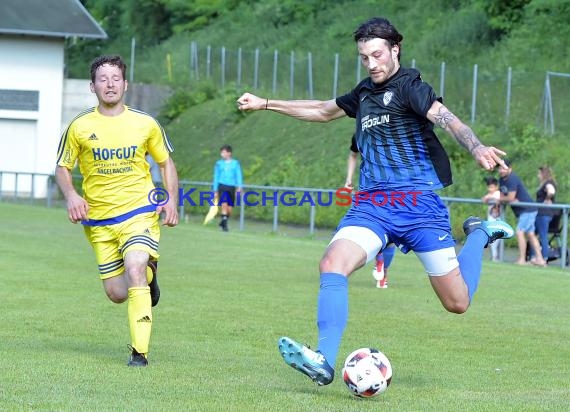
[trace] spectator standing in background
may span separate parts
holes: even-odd
[[[552,170],[549,166],[545,165],[540,167],[539,167],[537,176],[539,181],[539,186],[536,193],[536,199],[537,203],[548,204],[553,204],[555,200],[556,190],[556,182]],[[539,208],[535,223],[536,232],[538,235],[540,243],[542,255],[545,261],[548,261],[549,249],[548,231],[550,223],[554,215],[559,212],[559,210],[543,208]],[[536,258],[534,256],[531,261]]]
[[[213,190],[217,193],[221,209],[221,220],[219,224],[223,231],[228,232],[228,220],[232,212],[235,201],[236,192],[241,193],[243,181],[242,169],[239,161],[232,158],[232,147],[229,145],[225,145],[220,148],[220,154],[222,158],[216,162],[214,167]]]
[[[526,259],[527,239],[534,253],[533,265],[546,266],[537,237],[535,233],[535,224],[538,208],[534,206],[517,206],[512,204],[514,202],[534,202],[519,176],[513,171],[510,159],[504,159],[505,166],[500,166],[499,169],[500,180],[499,181],[501,194],[500,198],[501,202],[511,203],[511,207],[513,212],[517,218],[516,234],[517,238],[519,254],[518,260],[514,263],[521,265],[526,263]]]

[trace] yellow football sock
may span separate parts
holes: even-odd
[[[150,293],[150,288],[148,287],[134,287],[128,289],[128,316],[132,345],[138,353],[147,354],[150,340],[152,324],[151,298]]]

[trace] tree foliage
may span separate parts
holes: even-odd
[[[83,40],[69,42],[69,63],[71,72],[75,74],[76,65],[92,58],[98,53],[113,50],[122,54],[129,53],[130,40],[135,37],[138,49],[158,46],[174,36],[186,35],[194,39],[200,38],[229,47],[265,47],[287,51],[319,42],[319,47],[336,48],[351,47],[350,43],[337,41],[348,37],[357,23],[376,14],[390,16],[399,29],[405,33],[404,50],[420,60],[428,57],[440,60],[465,62],[465,56],[486,55],[488,49],[508,35],[520,31],[524,23],[530,22],[531,17],[548,16],[567,19],[569,0],[408,0],[403,8],[401,0],[384,0],[380,10],[370,8],[377,5],[377,1],[343,0],[336,2],[324,2],[319,0],[124,0],[80,0],[83,4],[107,32],[110,39],[106,42]]]
[[[241,3],[250,3],[236,0],[125,0],[118,2],[114,0],[81,0],[82,3],[105,29],[112,40],[134,37],[141,40],[141,45],[155,45],[176,33],[197,30],[209,24],[225,13],[234,9]]]
[[[483,9],[489,18],[489,25],[498,30],[503,34],[507,34],[511,32],[513,28],[520,24],[523,20],[525,12],[525,7],[533,0],[484,0],[482,3]]]

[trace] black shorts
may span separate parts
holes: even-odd
[[[218,189],[218,194],[219,204],[227,203],[231,207],[235,206],[235,197],[236,187],[227,185],[219,184]]]

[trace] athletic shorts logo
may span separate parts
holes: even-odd
[[[441,241],[443,241],[446,237],[447,239],[448,234],[446,234],[442,236],[438,236],[438,240]]]

